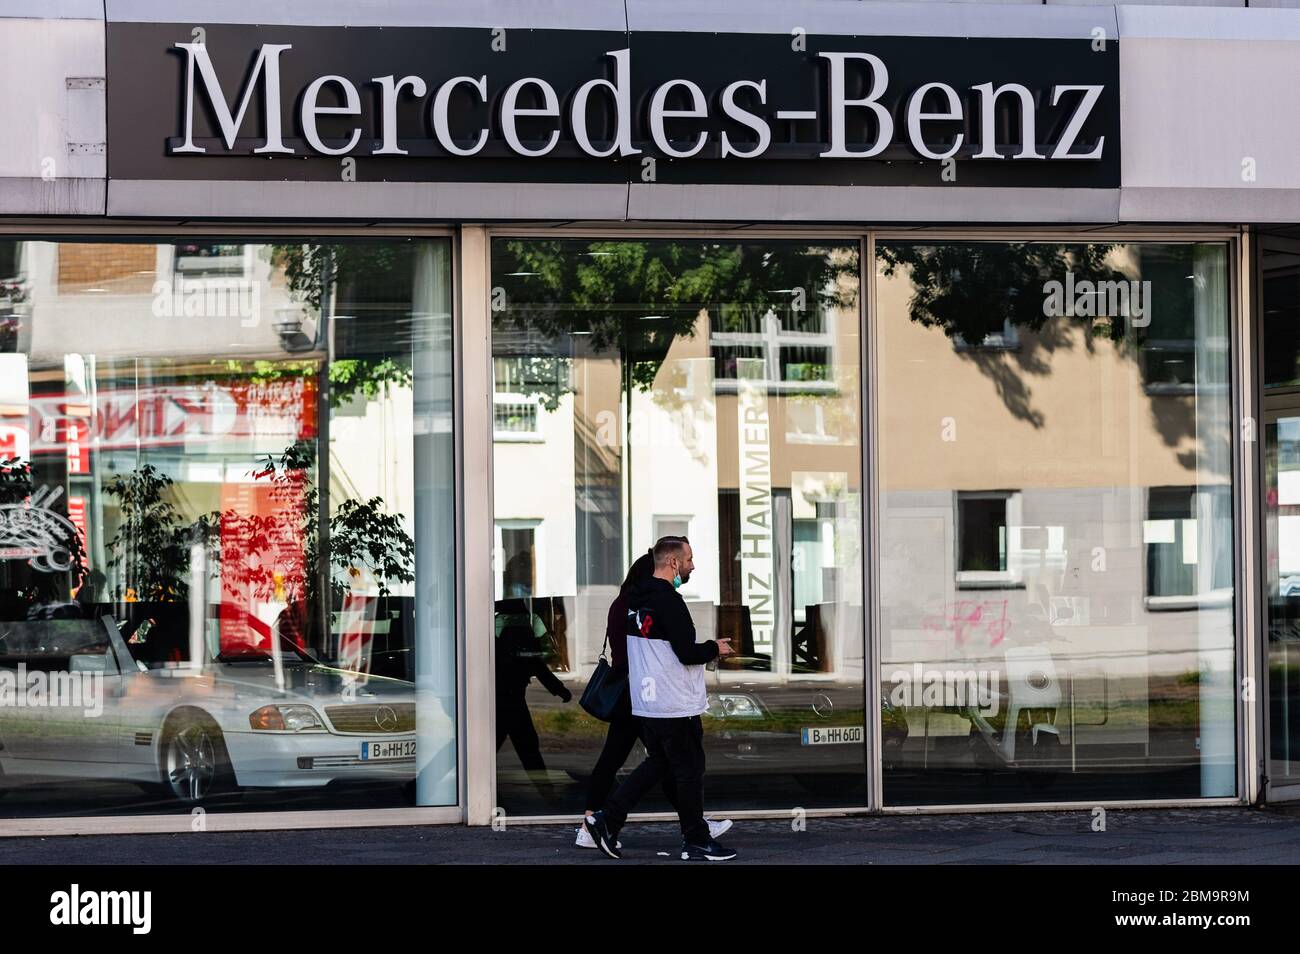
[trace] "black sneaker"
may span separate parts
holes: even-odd
[[[737,857],[737,853],[733,850],[727,849],[714,839],[710,839],[702,844],[683,842],[680,852],[681,860],[729,861]]]
[[[613,859],[620,859],[621,855],[615,834],[609,830],[603,811],[596,811],[592,815],[584,817],[584,826],[600,850],[609,857]]]

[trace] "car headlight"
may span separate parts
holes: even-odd
[[[764,713],[760,704],[755,698],[749,695],[740,693],[720,693],[709,695],[708,710],[707,714],[715,718],[737,718],[760,719],[764,717]]]
[[[320,718],[312,707],[305,705],[269,705],[260,708],[251,713],[249,719],[251,727],[256,730],[304,731],[311,730],[323,730],[324,726]]]

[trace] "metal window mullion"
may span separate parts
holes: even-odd
[[[463,591],[461,603],[464,691],[461,705],[464,745],[464,815],[468,825],[490,825],[496,805],[494,639],[493,605],[495,596],[493,498],[493,368],[490,341],[490,300],[489,239],[485,227],[467,225],[460,230],[458,282],[460,309],[460,354],[458,384],[461,465],[458,470],[462,484],[462,548],[460,557]]]
[[[1233,375],[1232,399],[1237,413],[1232,416],[1235,486],[1248,492],[1236,492],[1236,568],[1234,576],[1237,678],[1234,694],[1238,716],[1238,795],[1244,802],[1253,803],[1264,794],[1262,778],[1267,769],[1267,736],[1263,730],[1263,708],[1267,687],[1259,685],[1260,676],[1267,672],[1262,596],[1265,583],[1262,573],[1264,536],[1260,531],[1263,468],[1259,466],[1263,434],[1262,410],[1259,391],[1261,355],[1257,324],[1263,316],[1253,299],[1257,293],[1254,237],[1244,228],[1234,250],[1236,286],[1233,301],[1232,369]],[[1253,702],[1247,702],[1242,687],[1255,685]],[[1253,441],[1243,440],[1243,429],[1249,419]]]
[[[875,232],[868,232],[860,241],[860,338],[861,470],[862,500],[860,526],[862,535],[863,615],[865,629],[864,684],[869,746],[867,764],[867,790],[868,810],[875,812],[883,810],[883,734],[881,714],[880,647],[878,477],[876,465],[878,434],[875,355],[877,351],[875,276]]]

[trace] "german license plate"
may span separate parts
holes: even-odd
[[[416,755],[416,742],[412,740],[400,741],[368,742],[361,743],[360,759],[364,761],[375,761],[412,758]]]
[[[816,726],[801,728],[801,741],[803,745],[838,744],[862,744],[864,737],[864,731],[863,726]]]

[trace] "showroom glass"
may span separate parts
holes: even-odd
[[[1284,790],[1293,797],[1300,784],[1300,242],[1289,236],[1262,236],[1260,245],[1262,326],[1264,455],[1265,589],[1267,606],[1269,786],[1273,791]]]
[[[453,502],[449,242],[427,241],[256,244],[171,240],[164,242],[0,242],[0,752],[5,816],[187,810],[194,802],[248,810],[455,804],[456,799]]]
[[[885,804],[900,805],[1235,795],[1234,655],[1227,246],[1220,244],[889,244],[878,245],[876,269],[881,661]]]
[[[710,711],[704,716],[708,803],[720,808],[865,804],[861,552],[859,264],[857,245],[778,242],[499,240],[492,245],[497,775],[498,803],[511,813],[571,813],[580,809],[607,727],[561,699],[563,687],[579,697],[601,650],[608,610],[631,562],[663,535],[688,536],[697,569],[681,590],[701,639],[729,636],[738,652],[706,674]],[[657,793],[643,808],[665,808]]]

